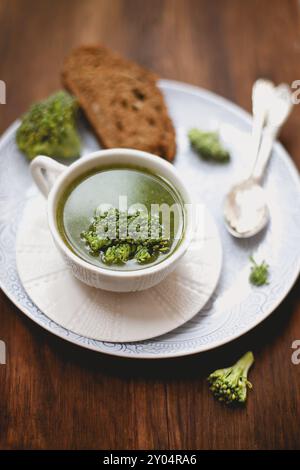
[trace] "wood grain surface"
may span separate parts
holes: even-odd
[[[7,343],[7,365],[0,365],[0,449],[300,449],[300,367],[291,363],[291,342],[300,337],[299,281],[274,314],[256,329],[233,343],[208,353],[175,360],[149,361],[118,359],[83,350],[51,335],[25,317],[1,292],[0,297],[0,338]],[[7,105],[0,105],[0,133],[34,101],[44,97],[60,87],[59,75],[63,58],[73,46],[89,42],[101,42],[152,69],[163,77],[199,85],[226,97],[249,110],[251,87],[255,79],[262,76],[289,83],[300,78],[300,3],[293,0],[101,0],[0,0],[0,78],[7,83]],[[229,410],[214,400],[209,393],[205,378],[212,369],[232,362],[247,349],[254,350],[256,362],[250,376],[254,386],[245,409]],[[296,106],[292,116],[283,131],[281,140],[300,168],[300,108]]]

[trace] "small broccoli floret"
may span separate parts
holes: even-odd
[[[34,104],[23,117],[21,124],[17,131],[16,140],[19,149],[25,153],[30,160],[39,154],[43,154],[48,156],[61,158],[78,157],[80,152],[80,139],[76,127],[76,117],[78,106],[74,98],[66,92],[60,91],[45,100]]]
[[[220,141],[219,134],[216,132],[201,131],[201,130],[194,128],[188,132],[189,139],[192,146],[202,158],[206,160],[210,160],[222,163],[227,163],[230,159],[230,155],[228,151],[223,147]]]
[[[152,256],[147,247],[145,246],[139,245],[141,246],[138,246],[135,254],[135,258],[140,264],[149,262],[151,260]]]
[[[131,253],[131,248],[129,244],[127,243],[122,243],[122,244],[109,247],[105,252],[103,255],[102,260],[107,264],[121,264],[125,263],[129,260]]]
[[[231,367],[217,370],[209,375],[208,380],[210,384],[210,389],[214,395],[218,400],[226,403],[227,404],[232,404],[245,403],[247,396],[247,387],[252,388],[252,384],[247,379],[248,372],[254,361],[253,353],[249,351]]]
[[[85,240],[93,254],[99,254],[100,250],[109,247],[111,243],[109,239],[107,238],[102,238],[98,236],[92,231],[88,231],[86,232],[82,232],[81,237]]]
[[[254,285],[257,286],[261,286],[267,284],[268,284],[269,270],[269,266],[263,261],[260,265],[256,263],[256,262],[252,256],[249,258],[253,265],[251,268],[251,272],[249,278],[250,282]]]
[[[116,246],[110,246],[102,255],[102,261],[106,264],[115,264],[116,260]]]

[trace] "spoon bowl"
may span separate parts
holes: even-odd
[[[229,232],[234,236],[238,238],[247,238],[255,235],[263,229],[267,224],[269,220],[269,211],[266,198],[266,194],[263,188],[259,185],[255,179],[250,178],[234,186],[230,191],[225,199],[224,206],[224,214],[226,226]]]

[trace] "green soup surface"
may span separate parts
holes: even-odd
[[[140,168],[115,166],[91,171],[76,179],[64,192],[59,201],[57,211],[57,222],[60,233],[65,243],[73,252],[86,261],[92,264],[103,268],[117,270],[138,270],[158,263],[170,256],[181,242],[184,232],[184,211],[183,202],[178,192],[163,178]],[[135,258],[116,264],[111,264],[104,262],[105,258],[101,252],[97,253],[93,252],[83,235],[88,231],[95,219],[95,215],[102,213],[106,214],[105,210],[111,208],[124,211],[124,203],[127,213],[144,213],[145,209],[151,218],[153,207],[158,210],[161,224],[166,231],[168,249],[155,252],[147,262],[138,262]],[[164,218],[164,211],[160,208],[171,208],[169,217]],[[142,247],[137,244],[139,250]],[[117,243],[115,239],[112,243]],[[155,243],[151,244],[155,247]]]

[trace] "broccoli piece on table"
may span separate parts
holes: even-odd
[[[65,91],[59,91],[45,100],[32,105],[28,112],[23,116],[21,124],[17,131],[16,140],[19,149],[27,155],[28,159],[32,160],[36,155],[43,154],[52,157],[63,158],[78,157],[80,152],[80,139],[76,127],[76,117],[78,106],[76,100]]]
[[[227,404],[232,404],[245,403],[247,396],[247,387],[252,388],[252,384],[247,379],[248,372],[254,361],[253,353],[249,351],[231,367],[217,370],[209,375],[208,380],[210,384],[210,389],[214,395],[218,400],[226,403]]]
[[[253,265],[251,268],[251,272],[249,278],[250,282],[254,285],[257,286],[261,286],[267,284],[268,284],[269,271],[269,267],[264,260],[261,264],[257,264],[253,257],[251,255],[250,260]]]
[[[220,141],[219,134],[216,132],[203,131],[196,128],[192,128],[188,133],[189,140],[192,146],[203,159],[208,160],[224,163],[228,162],[230,159],[230,155],[228,151],[223,147]]]

